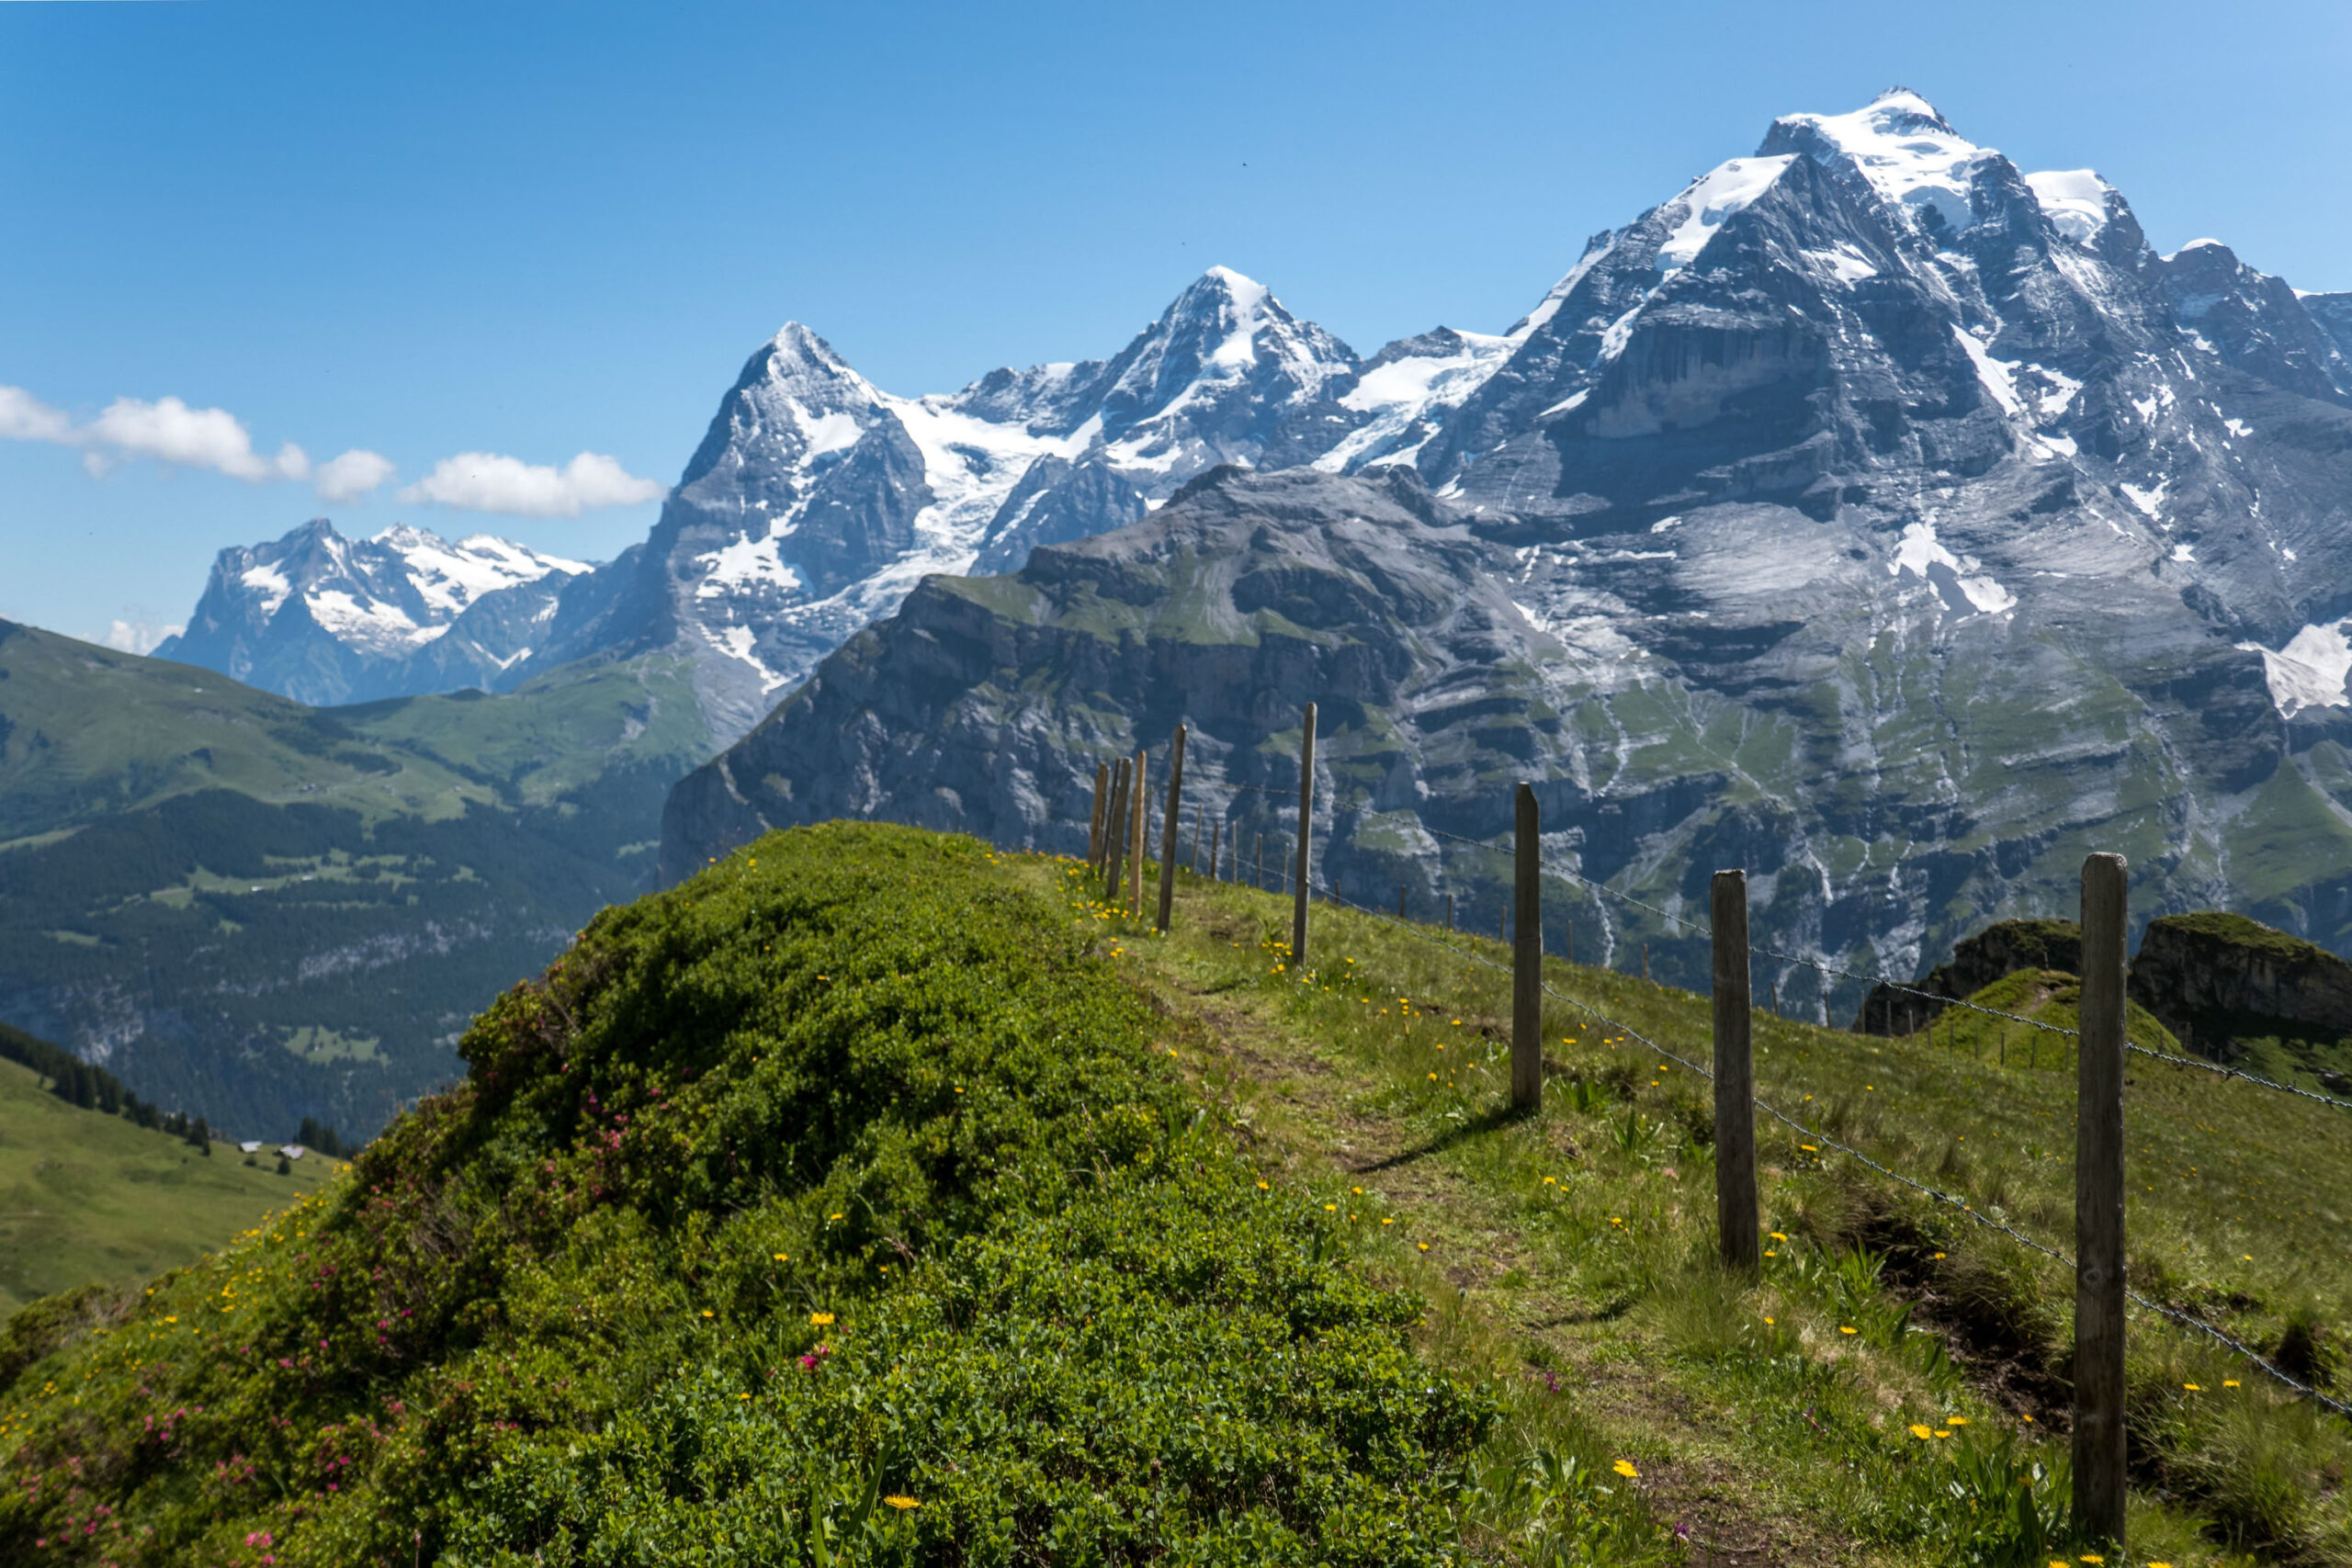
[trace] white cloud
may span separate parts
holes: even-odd
[[[470,452],[441,460],[425,478],[398,492],[401,500],[413,503],[432,502],[453,508],[532,517],[576,516],[585,510],[645,502],[660,498],[664,487],[658,481],[631,476],[610,456],[582,452],[562,468],[529,464],[505,455]]]
[[[108,459],[143,456],[184,467],[207,468],[253,482],[277,479],[300,479],[309,476],[310,464],[300,448],[288,442],[273,459],[255,453],[246,426],[224,409],[195,409],[177,397],[166,396],[153,402],[119,397],[77,435],[102,449]]]
[[[319,466],[312,477],[314,489],[320,499],[334,504],[354,499],[380,486],[391,477],[396,468],[390,460],[373,451],[355,447]]]
[[[151,653],[166,639],[184,632],[183,625],[165,625],[114,619],[103,640],[106,646],[123,651],[142,656]]]
[[[0,385],[0,438],[62,442],[71,440],[71,420],[64,412],[44,404],[21,388]]]
[[[84,424],[19,388],[0,384],[0,439],[44,442],[80,448],[84,468],[93,478],[102,478],[122,462],[139,458],[215,472],[252,483],[309,481],[321,500],[334,505],[353,501],[388,483],[397,470],[391,460],[372,450],[355,447],[315,466],[300,446],[286,442],[273,456],[257,451],[247,425],[224,408],[193,406],[175,395],[152,400],[120,396]],[[655,501],[664,489],[658,481],[633,477],[610,456],[582,452],[560,468],[531,464],[498,453],[465,452],[439,462],[424,479],[399,492],[402,501],[527,517],[577,516],[584,511]]]

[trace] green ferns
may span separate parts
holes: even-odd
[[[830,827],[774,837],[680,889],[604,914],[544,978],[503,995],[464,1037],[470,1079],[404,1116],[358,1158],[349,1179],[143,1295],[76,1304],[73,1327],[0,1390],[0,1560],[32,1562],[235,1563],[1450,1562],[1463,1560],[1456,1510],[1496,1400],[1426,1364],[1408,1341],[1419,1303],[1368,1282],[1319,1205],[1261,1181],[1154,1045],[1151,1013],[1041,900],[1009,886],[982,845],[886,828]]]

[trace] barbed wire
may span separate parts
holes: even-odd
[[[2126,1050],[2165,1063],[2199,1069],[2229,1077],[2239,1078],[2259,1087],[2314,1100],[2342,1109],[2352,1110],[2352,1102],[2264,1077],[2222,1063],[2173,1055],[2127,1042]]]
[[[1753,1107],[1821,1145],[1836,1150],[1890,1180],[1959,1212],[1981,1226],[2002,1235],[2072,1271],[2078,1266],[2071,1256],[1948,1193],[1905,1175],[1753,1096]],[[2235,1337],[2197,1317],[2126,1289],[2129,1301],[2173,1323],[2203,1335],[2234,1353],[2285,1387],[2349,1419],[2352,1408],[2288,1373]],[[1713,1082],[1713,1071],[1648,1038],[1577,997],[1564,994],[1539,978],[1542,992],[1555,1000],[1576,1008],[1606,1027]],[[1509,967],[1415,928],[1411,923],[1354,903],[1323,885],[1310,881],[1311,887],[1355,912],[1398,927],[1410,934],[1507,975]],[[2191,1066],[2211,1066],[2183,1058],[2165,1058]],[[2164,1055],[2132,1046],[2148,1055]]]

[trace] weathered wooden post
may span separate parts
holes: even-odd
[[[1187,733],[1186,727],[1179,722],[1172,733],[1168,789],[1163,832],[1163,840],[1156,926],[1157,932],[1164,936],[1170,926],[1178,855],[1183,762]]]
[[[1134,863],[1131,883],[1131,912],[1136,919],[1141,917],[1143,907],[1148,801],[1147,751],[1140,747],[1134,757],[1130,806],[1132,821],[1128,829]]]
[[[1711,883],[1712,971],[1715,1139],[1719,1247],[1724,1266],[1751,1280],[1760,1274],[1759,1213],[1757,1184],[1751,1022],[1751,981],[1747,933],[1747,901],[1744,870],[1715,872]]]
[[[1223,819],[1221,816],[1217,821],[1210,825],[1210,836],[1207,877],[1214,884],[1217,879],[1222,823]]]
[[[2078,1047],[2078,1102],[2076,1137],[2076,1290],[2073,1383],[2073,1525],[2081,1543],[2109,1542],[2119,1551],[2126,1547],[2124,1184],[2125,944],[2128,894],[2128,863],[2119,854],[2087,856],[2080,878],[2083,964]]]
[[[1311,702],[1306,705],[1303,718],[1297,836],[1295,857],[1294,930],[1290,961],[1295,967],[1305,968],[1307,963],[1309,863],[1314,793],[1314,754],[1317,705]]]
[[[1131,781],[1131,765],[1125,758],[1118,761],[1113,781],[1103,829],[1103,865],[1105,875],[1104,903],[1115,905],[1118,899],[1125,842],[1125,802]]]
[[[1542,958],[1540,820],[1538,803],[1531,784],[1521,783],[1516,798],[1515,887],[1517,927],[1513,964],[1513,1021],[1511,1049],[1511,1094],[1514,1106],[1530,1111],[1540,1108],[1542,1092]]]
[[[1200,874],[1202,843],[1205,824],[1205,801],[1196,805],[1195,821],[1192,836],[1191,852],[1188,857],[1189,869],[1196,877]]]
[[[1107,764],[1098,763],[1095,774],[1088,845],[1088,861],[1090,868],[1099,868],[1101,862],[1102,829],[1105,810],[1109,772]]]

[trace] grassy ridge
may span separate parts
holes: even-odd
[[[276,1224],[71,1334],[0,1393],[0,1558],[154,1562],[1452,1562],[1462,1558],[1456,1512],[1497,1423],[1497,1393],[1438,1371],[1411,1345],[1419,1303],[1364,1277],[1337,1213],[1258,1178],[1158,1038],[1158,1020],[1048,899],[1021,889],[980,845],[897,829],[836,827],[786,834],[671,893],[605,913],[542,981],[505,994],[466,1035],[469,1081],[397,1122],[343,1180]],[[1536,1429],[1550,1481],[1492,1502],[1497,1517],[1551,1520],[1563,1542],[1659,1541],[1559,1422]]]
[[[0,1321],[31,1300],[87,1284],[119,1288],[187,1263],[325,1182],[331,1164],[305,1157],[287,1178],[275,1175],[275,1153],[266,1164],[246,1168],[233,1145],[217,1145],[209,1158],[176,1137],[93,1111],[77,1109],[43,1089],[40,1077],[15,1063],[0,1061]]]

